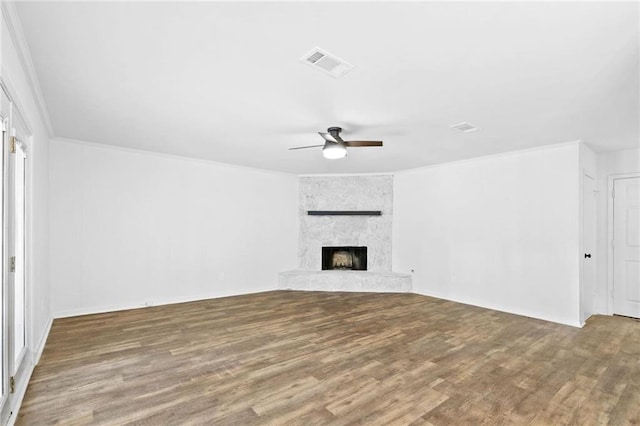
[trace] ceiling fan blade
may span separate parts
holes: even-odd
[[[317,145],[305,146],[289,148],[289,150],[294,150],[303,149],[319,147],[324,147],[324,144],[319,144],[321,145]]]
[[[319,135],[326,141],[335,143],[336,142],[337,142],[335,138],[331,135],[328,133],[322,132],[318,132]]]
[[[376,147],[383,146],[383,142],[381,141],[345,141],[345,145],[348,147]]]

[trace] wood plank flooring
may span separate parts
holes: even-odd
[[[628,318],[595,316],[579,329],[413,294],[336,293],[278,291],[211,300],[55,320],[41,361],[35,370],[17,420],[18,425],[124,425],[267,424],[320,425],[324,424],[409,425],[511,424],[560,425],[640,424],[640,322]]]

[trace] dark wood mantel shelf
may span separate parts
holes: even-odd
[[[314,210],[307,211],[307,215],[322,216],[378,216],[382,215],[382,212],[378,210],[376,211],[363,210],[351,211],[334,211]]]

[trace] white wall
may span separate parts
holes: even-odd
[[[610,274],[607,261],[610,250],[608,231],[608,223],[609,219],[608,206],[610,202],[611,192],[608,181],[610,177],[617,174],[640,173],[640,149],[627,150],[601,153],[597,153],[598,187],[599,191],[597,205],[597,245],[598,249],[596,290],[595,295],[595,313],[612,314],[609,298],[608,281]]]
[[[415,292],[437,297],[572,325],[579,326],[579,143],[569,143],[536,150],[522,151],[397,173],[394,179],[394,190],[393,267],[400,272],[410,272],[413,268],[413,287]]]
[[[278,272],[296,267],[298,182],[296,176],[104,146],[54,140],[51,144],[51,249],[52,304],[55,317],[277,289]]]
[[[44,117],[37,101],[38,96],[27,75],[24,52],[18,48],[22,39],[20,29],[15,27],[19,22],[12,21],[7,13],[7,4],[3,3],[0,24],[0,59],[2,84],[8,89],[8,94],[29,128],[32,138],[28,141],[29,155],[27,162],[28,181],[31,185],[27,188],[30,205],[27,212],[27,243],[28,257],[26,267],[27,288],[26,315],[30,325],[27,331],[27,342],[30,358],[36,363],[42,349],[51,321],[49,269],[49,242],[48,201],[49,165],[48,161],[49,137]],[[13,29],[9,30],[10,22]]]

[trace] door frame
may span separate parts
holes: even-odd
[[[579,305],[580,303],[579,315],[580,324],[583,326],[588,318],[583,318],[583,304],[585,295],[584,282],[586,274],[585,261],[584,255],[587,251],[585,244],[585,230],[584,226],[585,208],[585,178],[592,179],[594,191],[593,211],[591,212],[593,220],[593,246],[591,250],[593,266],[593,273],[591,277],[591,284],[592,286],[589,297],[591,302],[589,317],[595,313],[595,299],[597,284],[597,262],[599,257],[597,243],[597,214],[598,198],[595,196],[599,193],[597,176],[591,169],[583,168],[580,183],[580,214],[579,218],[580,230],[580,237],[579,241],[580,249],[579,255],[580,263],[580,290]]]
[[[30,279],[28,271],[31,265],[27,257],[30,253],[29,228],[29,211],[31,207],[29,198],[28,177],[30,173],[27,154],[29,145],[16,134],[16,130],[11,127],[9,142],[4,149],[8,160],[7,169],[8,176],[7,180],[8,188],[6,202],[8,210],[6,217],[8,228],[7,239],[8,249],[6,253],[5,266],[8,275],[9,294],[7,298],[9,305],[7,312],[11,319],[15,320],[16,298],[16,274],[11,272],[7,261],[13,253],[14,257],[22,256],[23,278],[22,288],[23,294],[22,319],[23,323],[24,345],[15,358],[15,323],[8,323],[9,329],[7,335],[10,341],[8,347],[8,371],[9,379],[14,378],[14,392],[9,394],[10,418],[15,419],[16,414],[14,410],[22,400],[32,371],[29,367],[33,364],[29,343],[32,324],[29,295]],[[14,252],[16,244],[17,221],[15,200],[16,194],[16,163],[18,159],[19,151],[14,152],[10,150],[12,139],[22,146],[23,159],[22,230],[22,254]],[[26,140],[32,139],[27,135]]]
[[[12,372],[11,366],[13,355],[10,340],[13,332],[9,326],[10,317],[14,313],[10,305],[9,282],[9,253],[11,236],[10,213],[11,206],[10,173],[10,162],[9,143],[14,130],[16,121],[20,123],[24,134],[21,141],[28,150],[32,145],[33,131],[30,123],[23,113],[24,109],[14,94],[13,86],[4,74],[0,78],[0,88],[4,93],[9,102],[7,130],[7,140],[1,143],[4,178],[2,192],[2,212],[5,237],[2,243],[3,280],[7,284],[3,286],[4,295],[3,324],[4,330],[2,334],[6,351],[6,357],[2,366],[5,370],[6,399],[0,411],[0,423],[14,424],[17,414],[16,408],[20,407],[34,367],[34,350],[32,341],[33,327],[33,309],[31,297],[32,289],[33,265],[30,258],[33,254],[32,233],[33,208],[32,199],[32,178],[33,168],[29,162],[25,161],[24,251],[25,297],[24,313],[25,329],[25,346],[19,368],[15,373],[15,388],[14,393],[9,393],[9,380]]]
[[[0,348],[0,354],[2,374],[0,376],[0,388],[2,388],[2,395],[0,398],[0,421],[4,424],[10,418],[12,409],[12,401],[9,389],[9,378],[10,374],[9,360],[10,356],[9,337],[9,287],[8,283],[9,275],[6,266],[7,251],[9,247],[9,242],[6,236],[8,232],[7,214],[8,210],[7,202],[8,182],[8,158],[5,152],[7,142],[10,138],[9,113],[7,117],[1,116],[3,123],[6,127],[2,132],[3,136],[0,142],[0,156],[2,163],[2,188],[0,192],[1,196],[0,202],[2,206],[0,210],[2,217],[0,221],[3,228],[2,238],[0,242],[1,249],[2,265],[1,272],[2,276],[0,293],[2,293],[1,301],[2,305],[2,329],[0,333],[2,341],[2,348]]]
[[[613,247],[614,231],[614,189],[615,181],[617,180],[633,178],[640,178],[640,172],[635,172],[629,173],[612,174],[608,176],[607,195],[608,204],[607,209],[607,286],[607,312],[609,315],[613,315],[614,295],[614,271],[613,267],[614,263],[614,251]]]

